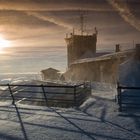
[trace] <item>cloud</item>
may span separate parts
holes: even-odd
[[[134,25],[135,20],[130,21],[122,20],[121,16],[118,13],[118,9],[114,7],[113,3],[119,3],[118,1],[112,0],[113,4],[108,4],[107,0],[79,0],[63,0],[21,0],[23,1],[15,0],[0,0],[0,32],[5,35],[9,39],[13,41],[16,46],[20,45],[33,46],[31,45],[37,46],[44,45],[49,46],[58,45],[56,46],[62,45],[66,45],[64,41],[65,34],[71,32],[73,27],[76,29],[76,33],[79,33],[80,24],[80,20],[79,16],[81,11],[79,9],[84,10],[85,14],[85,24],[87,32],[90,34],[94,32],[94,28],[96,25],[99,30],[99,35],[98,40],[106,41],[103,38],[111,36],[111,38],[115,39],[116,35],[120,36],[120,34],[125,36],[125,34],[131,35],[131,38],[137,31],[129,25]],[[135,3],[134,5],[131,10],[135,8]],[[120,40],[116,37],[116,41]],[[132,10],[138,12],[138,10]],[[106,43],[110,43],[109,41]]]
[[[13,11],[9,10],[7,11],[3,10],[5,11],[0,11],[0,34],[2,34],[7,38],[5,39],[10,39],[11,41],[15,40],[15,41],[23,39],[25,40],[25,39],[28,40],[33,38],[37,41],[39,38],[40,40],[44,39],[44,35],[46,37],[47,35],[52,37],[52,35],[62,33],[60,32],[65,31],[65,28],[61,26],[50,21],[39,18],[31,15],[27,15],[25,12],[21,11]],[[28,41],[24,41],[26,42]]]
[[[28,15],[24,12],[20,11],[10,10],[7,11],[3,10],[4,11],[0,11],[0,25],[20,25],[21,27],[23,26],[27,26],[31,28],[32,28],[36,27],[36,29],[38,25],[44,27],[51,26],[55,26],[57,25],[53,23],[46,20],[44,20],[40,18],[41,19],[34,17],[36,16]]]
[[[37,12],[26,12],[27,15],[30,15],[35,17],[44,21],[48,21],[57,25],[70,29],[72,29],[72,26],[69,24],[67,24],[60,19],[57,19],[49,16],[45,16]]]
[[[128,7],[128,6],[124,1],[120,0],[107,0],[119,13],[123,19],[131,25],[136,29],[140,31],[140,19],[136,18],[136,16],[132,13]]]
[[[140,33],[139,30],[139,24],[140,12],[139,7],[140,3],[137,3],[138,0],[128,0],[132,4],[127,5],[123,2],[127,0],[61,0],[0,0],[0,34],[3,34],[5,38],[12,42],[14,47],[8,48],[6,49],[7,54],[1,55],[1,68],[0,72],[5,72],[5,70],[14,72],[38,71],[52,65],[56,66],[61,69],[66,66],[66,43],[64,39],[66,33],[71,33],[73,26],[77,35],[80,27],[80,15],[81,11],[85,12],[84,18],[86,29],[88,34],[92,34],[94,32],[94,28],[96,25],[99,32],[98,37],[98,49],[113,48],[116,43],[125,42],[130,42],[133,40],[139,40]],[[6,70],[5,63],[9,67]],[[129,43],[130,45],[133,43]]]
[[[3,10],[3,9],[8,10],[17,10],[22,11],[20,10],[27,11],[53,11],[70,10],[75,10],[80,9],[85,10],[102,11],[107,11],[114,10],[108,5],[107,5],[105,0],[94,0],[94,2],[91,0],[80,0],[80,3],[79,0],[21,0],[23,1],[15,0],[1,0],[0,3],[0,9]]]

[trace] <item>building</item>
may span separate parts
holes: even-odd
[[[52,68],[49,68],[41,71],[42,80],[58,80],[60,77],[60,71],[56,69]]]
[[[91,58],[80,59],[71,64],[69,68],[66,72],[65,74],[65,78],[66,80],[77,81],[93,81],[100,82],[111,83],[115,83],[117,82],[118,72],[119,64],[120,64],[132,56],[133,56],[133,51],[131,50],[127,50],[129,51],[117,52],[106,54],[100,55],[102,56],[96,56],[95,54],[95,57]]]
[[[43,75],[43,79],[58,79],[58,77],[60,77],[59,79],[63,81],[93,81],[111,83],[116,83],[118,79],[118,68],[120,64],[132,57],[134,52],[133,50],[129,50],[121,51],[120,46],[118,43],[115,48],[115,52],[104,52],[100,53],[96,51],[97,38],[98,32],[96,28],[95,27],[95,31],[93,34],[87,35],[84,33],[83,24],[84,24],[83,19],[83,15],[81,15],[81,34],[75,34],[74,29],[73,31],[70,35],[66,35],[65,42],[66,40],[67,48],[67,61],[68,67],[66,72],[60,76],[59,74],[58,76],[58,71],[50,70],[48,70],[42,71]]]
[[[65,41],[66,39],[67,47],[67,59],[68,67],[75,61],[82,58],[83,55],[84,57],[85,53],[90,52],[90,55],[92,55],[96,53],[96,49],[97,35],[97,30],[96,33],[95,33],[91,35],[75,35],[74,33],[70,34],[70,37],[66,36]]]
[[[71,34],[71,36],[70,37],[66,37],[67,49],[68,69],[64,74],[65,80],[78,81],[93,81],[111,83],[116,83],[118,78],[118,69],[119,65],[128,59],[133,56],[133,50],[129,50],[121,51],[120,46],[119,44],[116,45],[115,52],[109,53],[104,52],[100,53],[97,53],[96,51],[97,35],[97,30],[94,31],[96,32],[92,35],[82,35],[84,34],[79,35]]]

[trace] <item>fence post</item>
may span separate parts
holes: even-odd
[[[118,105],[119,103],[119,82],[117,82],[117,90],[116,101]]]
[[[89,82],[90,86],[90,92],[92,92],[92,85],[91,81]]]
[[[41,85],[43,93],[46,103],[47,106],[47,98],[44,86],[43,84]]]
[[[15,99],[11,88],[9,84],[7,84],[9,91],[13,101],[12,102],[13,106],[15,103]]]
[[[74,86],[74,106],[77,106],[77,102],[76,95],[76,86]]]
[[[120,83],[117,83],[117,87],[118,97],[119,111],[122,111],[122,101],[121,92],[121,88],[119,84]]]
[[[25,129],[24,125],[22,121],[22,119],[20,115],[20,113],[16,104],[15,103],[15,99],[11,88],[9,84],[7,84],[9,91],[13,101],[12,102],[12,103],[15,107],[18,118],[20,123],[23,134],[25,140],[29,140],[28,139]]]

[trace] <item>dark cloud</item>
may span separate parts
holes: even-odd
[[[115,9],[119,12],[120,16],[127,22],[135,28],[140,31],[140,18],[138,18],[133,14],[132,10],[134,11],[133,9],[134,9],[136,8],[134,8],[132,9],[132,8],[130,4],[131,2],[133,5],[132,1],[126,1],[122,0],[124,1],[120,0],[107,0],[114,8]],[[140,6],[140,3],[136,3],[139,4]],[[131,9],[129,7],[130,5]],[[134,3],[136,2],[135,0]],[[137,10],[137,7],[136,9]]]
[[[31,28],[37,28],[39,26],[46,27],[55,26],[57,25],[49,21],[45,21],[37,18],[36,17],[31,15],[27,15],[26,13],[18,11],[7,11],[3,10],[5,11],[0,11],[0,24],[3,25],[9,25],[13,26],[11,25],[27,26]]]
[[[86,33],[94,33],[94,28],[96,25],[99,31],[99,36],[98,40],[105,41],[104,37],[115,39],[116,36],[116,43],[121,39],[125,41],[129,38],[138,40],[139,36],[139,22],[140,9],[139,8],[140,4],[138,0],[93,0],[77,0],[21,0],[23,1],[15,0],[0,0],[0,32],[5,35],[8,39],[12,39],[16,45],[20,42],[20,46],[23,42],[24,45],[31,44],[39,47],[39,44],[48,46],[51,45],[65,45],[64,38],[66,33],[70,33],[74,27],[77,33],[79,33],[80,23],[80,15],[82,10],[84,10],[84,17]],[[119,38],[122,34],[123,35],[128,38]],[[135,34],[138,35],[136,38]]]
[[[108,5],[106,4],[105,0],[94,0],[94,2],[91,0],[80,0],[80,3],[79,0],[43,0],[39,1],[35,0],[21,0],[23,1],[15,0],[1,0],[0,3],[0,9],[22,10],[36,10],[40,11],[45,10],[61,10],[65,9],[69,10],[80,9],[84,9],[101,10],[108,10],[113,9]]]

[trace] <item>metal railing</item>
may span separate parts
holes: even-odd
[[[123,105],[125,105],[125,107],[140,108],[140,87],[132,86],[134,87],[128,86],[126,86],[120,85],[118,82],[117,87],[117,99],[119,107],[119,111],[122,111],[123,106],[124,107]]]
[[[25,101],[27,102],[27,101],[33,104],[33,102],[42,102],[44,106],[45,105],[53,105],[54,103],[58,105],[64,103],[66,107],[67,106],[79,106],[86,98],[89,94],[91,91],[91,89],[89,85],[90,84],[84,83],[80,84],[74,85],[42,85],[44,84],[38,85],[30,85],[32,84],[24,85],[14,85],[12,84],[0,85],[1,89],[0,90],[0,100],[4,99],[4,101],[7,100],[12,100],[12,104],[14,105],[21,128],[23,135],[23,136],[25,140],[29,140],[28,137],[24,124],[24,123],[20,114],[19,107],[18,109],[17,103]],[[89,91],[90,91],[90,92],[86,92]],[[63,98],[60,98],[61,97]]]
[[[89,85],[85,83],[81,83],[83,84],[69,85],[43,85],[45,84],[38,85],[34,85],[30,84],[26,85],[27,84],[22,85],[6,84],[2,85],[1,83],[0,87],[4,87],[6,89],[0,89],[0,100],[11,100],[12,98],[12,104],[14,104],[20,102],[26,102],[32,104],[36,104],[52,106],[74,106],[79,106],[91,92],[90,89]],[[59,105],[60,104],[62,105]]]

